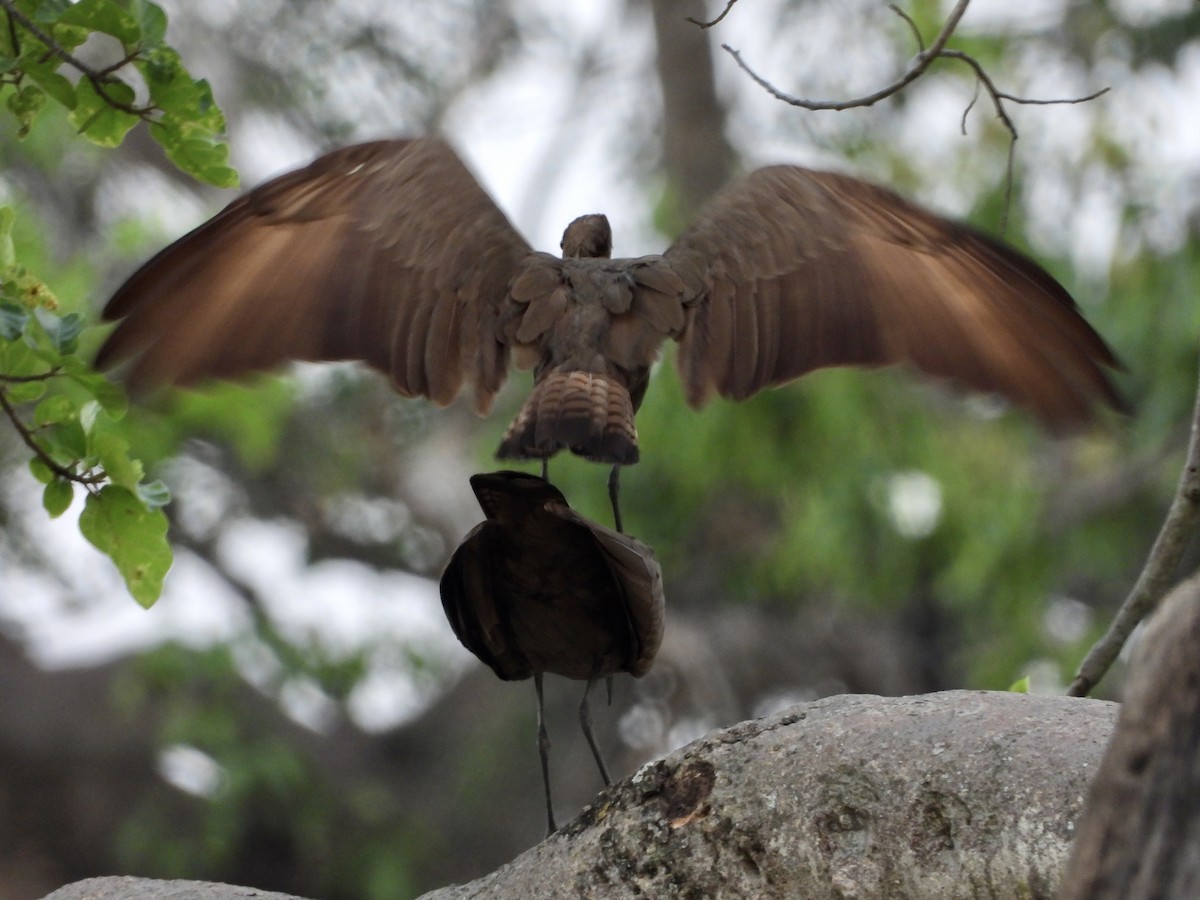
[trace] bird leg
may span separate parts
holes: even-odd
[[[608,480],[608,491],[613,511],[614,521],[614,528],[619,533],[623,533],[622,524],[618,501],[619,487],[619,476],[620,464],[614,464],[610,472]]]
[[[596,680],[595,674],[588,679],[583,698],[579,708],[579,714],[582,730],[598,766],[606,787],[612,785],[612,780],[600,750],[596,742],[592,729],[589,701],[589,694]]]
[[[542,672],[534,672],[533,677],[537,700],[538,748],[543,779],[548,825],[547,838],[557,830],[552,808],[551,792],[549,770],[549,753],[550,743],[545,724]]]
[[[541,463],[541,476],[543,480],[548,482],[548,461],[549,457],[543,457]]]

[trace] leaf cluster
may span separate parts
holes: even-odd
[[[167,16],[159,6],[146,0],[1,0],[7,27],[0,27],[0,92],[9,113],[17,119],[19,136],[27,135],[42,111],[52,107],[65,116],[80,135],[103,147],[117,147],[134,126],[145,121],[152,137],[176,166],[201,181],[226,188],[237,184],[237,174],[228,164],[228,147],[222,138],[226,123],[206,80],[193,78],[183,64],[177,51],[165,43]],[[101,46],[114,60],[98,69],[74,55],[84,44]]]
[[[79,526],[85,537],[114,561],[134,598],[147,607],[157,599],[172,558],[163,508],[170,496],[163,482],[147,480],[143,463],[131,453],[129,439],[117,424],[126,412],[124,390],[91,368],[80,351],[86,322],[79,312],[64,312],[51,288],[18,255],[12,236],[17,213],[9,206],[0,208],[0,410],[31,454],[30,470],[43,486],[43,506],[50,517],[62,516],[83,495]],[[54,113],[65,118],[80,136],[103,148],[117,147],[140,122],[178,168],[200,181],[228,187],[238,182],[223,137],[225,121],[206,80],[193,78],[165,38],[167,18],[160,6],[145,0],[0,0],[0,96],[17,125],[17,137],[26,137],[42,117]],[[108,57],[107,65],[84,62],[89,59]]]

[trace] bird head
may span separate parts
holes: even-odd
[[[510,524],[527,516],[536,510],[542,510],[550,501],[569,506],[561,492],[550,483],[537,476],[522,472],[502,470],[497,472],[473,474],[470,479],[471,486],[487,519]]]
[[[612,250],[612,232],[607,217],[601,214],[589,214],[576,219],[569,224],[564,232],[561,244],[563,258],[579,257],[610,258]]]

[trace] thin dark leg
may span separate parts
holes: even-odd
[[[608,491],[613,511],[614,521],[614,527],[617,532],[623,533],[622,522],[620,513],[618,500],[619,488],[619,474],[620,468],[619,464],[614,464],[611,470],[608,480]]]
[[[538,748],[543,778],[548,828],[547,837],[553,834],[557,829],[553,814],[548,760],[550,744],[544,721],[544,707],[542,673],[536,672],[533,676],[537,700]]]
[[[588,680],[579,710],[580,721],[583,732],[595,759],[606,786],[611,786],[612,780],[601,753],[593,735],[589,702],[589,695],[595,680],[594,676]]]
[[[611,675],[605,677],[607,697],[607,705],[611,708],[613,693],[613,676]]]
[[[541,476],[543,480],[548,482],[548,457],[543,457],[541,463],[542,461],[541,470]]]

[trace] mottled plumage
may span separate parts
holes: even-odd
[[[361,360],[389,375],[397,391],[447,405],[469,384],[479,413],[487,413],[512,363],[534,370],[534,387],[500,445],[500,458],[547,458],[561,449],[620,466],[638,461],[635,415],[647,387],[650,368],[668,339],[679,342],[678,364],[688,402],[698,407],[715,393],[738,400],[821,367],[905,364],[981,391],[999,392],[1059,430],[1087,422],[1097,401],[1121,405],[1105,371],[1117,361],[1060,284],[1030,259],[973,229],[939,217],[887,190],[850,177],[789,166],[760,168],[720,192],[662,255],[611,260],[611,231],[603,215],[581,216],[563,234],[563,258],[532,251],[444,140],[429,137],[368,143],[337,150],[253,190],[151,259],[114,294],[103,315],[121,320],[99,353],[100,367],[128,358],[127,379],[133,387],[234,376],[293,360]]]

